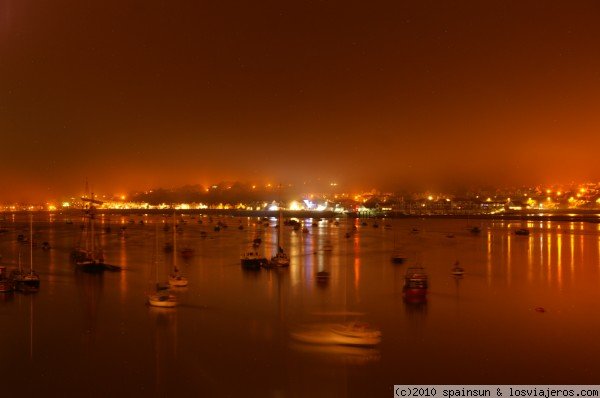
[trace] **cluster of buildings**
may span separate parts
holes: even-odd
[[[467,192],[460,195],[428,192],[408,194],[386,193],[375,191],[351,194],[347,193],[332,193],[322,194],[312,193],[300,195],[293,199],[279,199],[275,193],[271,198],[247,200],[231,198],[226,202],[213,200],[204,202],[194,201],[179,203],[151,203],[144,201],[129,199],[125,196],[101,196],[96,198],[102,202],[98,207],[107,210],[201,210],[278,211],[280,207],[288,211],[296,211],[348,213],[362,215],[395,214],[418,215],[447,215],[492,214],[518,212],[540,213],[563,210],[600,210],[600,183],[589,183],[577,185],[486,190]],[[23,205],[15,204],[0,206],[1,212],[22,211],[60,211],[83,208],[86,204],[79,198],[71,198],[66,201],[36,205]]]

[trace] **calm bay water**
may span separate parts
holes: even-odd
[[[66,225],[63,218],[37,215],[34,223],[35,241],[50,241],[51,251],[34,248],[34,268],[40,273],[42,286],[37,294],[0,295],[0,371],[3,391],[28,395],[97,396],[242,396],[272,397],[391,396],[393,384],[597,384],[600,365],[600,228],[597,223],[470,221],[483,228],[479,236],[469,234],[465,220],[405,219],[380,222],[378,228],[361,226],[359,221],[340,219],[339,227],[324,219],[307,234],[284,227],[283,244],[293,260],[290,269],[243,271],[238,255],[258,235],[268,255],[275,252],[276,220],[265,226],[255,218],[202,218],[203,224],[189,217],[177,239],[178,247],[193,247],[196,253],[190,260],[176,259],[190,283],[188,288],[175,289],[180,305],[175,309],[149,308],[144,302],[156,279],[154,223],[171,222],[171,218],[145,217],[146,225],[127,223],[129,217],[112,217],[112,233],[100,235],[108,262],[125,266],[125,271],[98,275],[76,272],[68,257],[80,234],[78,223]],[[304,326],[357,320],[366,322],[382,332],[382,343],[374,349],[306,345],[293,340],[290,335]],[[401,296],[405,267],[418,262],[427,268],[431,285],[426,303],[406,303]],[[28,267],[29,247],[16,242],[17,233],[28,233],[27,217],[18,216],[3,223],[10,231],[0,235],[0,251],[4,263],[16,262],[19,249]],[[162,251],[164,243],[172,241],[172,233],[159,229],[159,275],[166,276],[173,256]],[[389,257],[395,245],[405,249],[409,264],[392,265]],[[452,278],[449,270],[457,259],[466,270],[463,279]],[[315,274],[324,269],[332,274],[328,284],[316,283]],[[516,236],[510,232],[525,226],[531,230],[530,236]],[[213,226],[221,219],[230,227],[214,233]],[[356,223],[359,231],[346,239],[345,232]],[[328,240],[333,246],[332,253],[321,250]],[[118,234],[120,225],[127,226],[125,239]]]

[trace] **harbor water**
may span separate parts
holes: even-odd
[[[40,274],[41,288],[36,294],[4,293],[0,296],[0,379],[7,394],[105,397],[150,396],[348,397],[391,396],[394,384],[597,384],[600,367],[600,224],[578,222],[417,219],[376,220],[344,219],[301,219],[308,232],[283,226],[281,245],[291,258],[290,268],[246,270],[240,266],[240,255],[257,236],[263,240],[259,250],[269,258],[277,251],[277,219],[178,215],[177,253],[164,252],[164,245],[173,241],[173,217],[158,215],[100,216],[97,225],[98,237],[108,263],[123,266],[123,271],[93,274],[77,271],[69,256],[81,235],[79,219],[68,225],[62,215],[36,214],[34,222],[33,268]],[[297,330],[358,321],[381,332],[381,342],[372,348],[330,344],[308,344],[292,337]],[[1,264],[15,268],[20,251],[24,269],[29,267],[30,247],[17,241],[18,234],[28,235],[28,215],[7,216],[0,240]],[[157,282],[164,282],[175,261],[189,281],[188,287],[172,289],[179,303],[174,309],[149,307],[145,300]],[[405,300],[402,290],[407,266],[422,265],[430,278],[426,299]],[[393,264],[389,257],[396,247],[408,257],[404,264]],[[450,271],[457,260],[466,273],[455,278]],[[195,251],[190,258],[180,257],[179,250],[186,247]],[[315,277],[320,270],[331,276],[323,282]],[[529,236],[514,235],[518,228],[528,228]],[[480,234],[471,234],[469,227],[480,226]],[[50,250],[42,250],[42,241],[50,242]],[[227,226],[215,232],[218,221]]]

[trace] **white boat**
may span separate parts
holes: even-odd
[[[326,345],[360,346],[364,347],[375,346],[381,342],[381,332],[377,330],[371,329],[368,325],[356,322],[352,322],[344,324],[333,324],[316,326],[304,331],[294,332],[290,335],[296,340],[307,344]]]
[[[290,264],[290,260],[286,253],[284,253],[282,248],[279,247],[279,250],[277,254],[270,259],[269,265],[275,267],[288,267]]]
[[[464,268],[460,267],[459,262],[460,261],[456,261],[451,271],[452,275],[457,276],[463,276],[464,274]]]
[[[179,287],[184,287],[188,285],[188,281],[186,277],[183,276],[178,273],[178,270],[175,270],[175,272],[169,275],[168,283],[170,286]]]
[[[148,296],[148,301],[149,305],[156,307],[172,308],[177,306],[177,300],[175,295],[171,294],[167,291],[158,291]]]
[[[336,324],[331,326],[331,331],[345,337],[358,338],[362,339],[366,338],[381,339],[381,332],[377,330],[372,329],[368,324],[360,322],[350,322],[343,324]]]

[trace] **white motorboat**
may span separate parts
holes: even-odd
[[[304,343],[312,344],[327,345],[361,346],[365,347],[374,346],[381,342],[381,332],[371,328],[366,324],[354,322],[343,324],[332,324],[315,326],[304,331],[296,332],[291,334],[293,338]]]

